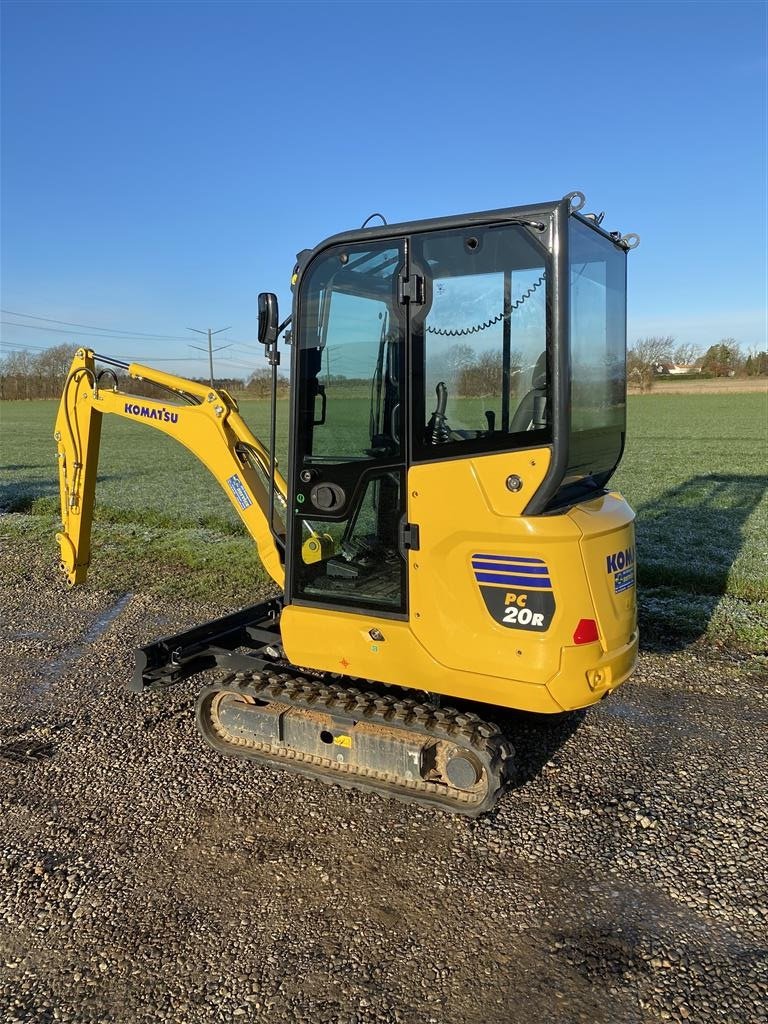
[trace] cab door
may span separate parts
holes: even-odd
[[[397,286],[404,264],[404,246],[400,240],[375,240],[326,248],[315,257],[302,276],[298,298],[298,324],[293,365],[294,397],[292,415],[292,515],[287,600],[294,603],[404,617],[407,613],[407,569],[402,542],[405,507],[405,309],[398,302]]]

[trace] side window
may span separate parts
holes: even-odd
[[[471,446],[473,450],[497,450],[510,444],[510,435],[548,430],[548,256],[521,227],[504,226],[424,236],[413,244],[420,247],[416,262],[428,267],[431,280],[431,304],[419,328],[414,333],[423,382],[415,402],[415,448],[421,457],[432,458]]]
[[[323,390],[326,413],[323,422],[316,427],[313,456],[320,458],[350,458],[371,457],[371,449],[378,431],[373,428],[372,392],[376,390],[377,376],[385,384],[379,365],[386,353],[390,326],[389,306],[380,300],[333,291],[329,294],[326,342],[322,350],[322,360],[318,378]]]
[[[338,247],[314,265],[302,294],[303,307],[299,340],[299,378],[304,421],[299,432],[300,454],[302,463],[333,463],[400,456],[402,449],[400,434],[400,398],[404,341],[402,324],[395,314],[395,275],[402,261],[400,248],[362,250]]]
[[[572,374],[572,432],[599,429],[625,429],[626,352],[626,254],[593,230],[574,219],[571,223],[571,310],[570,323]]]

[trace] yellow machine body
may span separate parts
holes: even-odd
[[[525,517],[521,511],[546,472],[550,451],[543,449],[414,467],[408,473],[409,517],[431,541],[428,550],[408,552],[410,603],[407,622],[292,604],[281,613],[281,632],[287,655],[293,663],[407,687],[415,678],[426,691],[539,713],[555,713],[594,704],[628,677],[634,665],[638,642],[634,585],[616,590],[615,556],[621,552],[623,564],[634,557],[634,514],[618,493],[611,493],[554,516]],[[555,607],[548,629],[542,633],[511,628],[490,615],[473,568],[473,556],[488,549],[500,557],[507,555],[541,560],[549,571]],[[499,593],[507,619],[529,606],[531,591],[525,585],[487,584]],[[581,620],[595,621],[597,637],[589,643],[575,643],[574,635]],[[524,486],[514,494],[503,485],[510,472],[519,475]]]
[[[596,704],[632,674],[638,650],[634,513],[609,484],[623,454],[626,432],[626,257],[637,237],[602,230],[600,217],[580,214],[584,195],[572,193],[557,202],[342,232],[297,257],[292,316],[280,324],[275,294],[259,294],[259,337],[272,372],[269,445],[252,435],[233,397],[222,389],[79,349],[68,375],[56,422],[61,508],[61,569],[70,585],[84,582],[88,570],[102,417],[107,414],[159,430],[191,451],[218,481],[254,542],[276,590],[272,598],[138,649],[131,690],[163,687],[215,666],[233,673],[203,688],[197,703],[197,728],[217,751],[472,816],[491,808],[510,777],[513,749],[499,729],[466,706],[443,706],[440,697],[551,715]],[[276,469],[275,446],[280,335],[291,321],[289,458],[285,477]],[[130,394],[131,379],[157,386],[167,401]]]
[[[613,559],[621,553],[623,565],[634,558],[634,514],[618,493],[610,493],[553,516],[524,516],[523,509],[547,472],[551,452],[544,448],[411,467],[408,474],[408,517],[432,543],[424,550],[408,552],[409,615],[406,621],[294,603],[283,608],[280,625],[285,652],[293,664],[407,687],[417,679],[422,690],[539,713],[555,713],[593,704],[625,680],[633,669],[637,650],[635,586],[616,589],[616,572],[634,571],[631,564],[620,570]],[[279,587],[285,575],[265,514],[267,454],[226,393],[134,363],[128,375],[196,394],[200,404],[182,405],[135,397],[104,387],[94,387],[94,354],[83,348],[75,357],[56,423],[63,531],[58,534],[62,568],[71,584],[84,581],[88,566],[101,415],[113,414],[159,430],[181,443],[204,463],[222,487],[256,543],[263,564]],[[546,632],[513,629],[491,616],[473,570],[473,557],[487,549],[497,557],[533,558],[547,566],[555,608]],[[491,583],[485,586],[499,593],[506,619],[524,614],[531,598],[525,585]],[[333,555],[333,538],[318,534],[304,539],[304,559],[309,562]],[[244,441],[260,456],[261,473],[243,461],[235,446]],[[581,620],[595,622],[597,637],[578,644],[573,637]],[[510,491],[503,482],[513,473],[523,482],[519,491]],[[287,484],[279,475],[276,493],[284,497]]]

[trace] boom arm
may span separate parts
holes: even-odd
[[[255,542],[264,567],[277,584],[284,586],[284,568],[280,550],[285,538],[284,512],[287,490],[285,479],[275,470],[275,521],[271,529],[269,519],[270,455],[240,417],[236,401],[224,391],[139,364],[113,363],[124,368],[130,377],[158,385],[173,394],[173,401],[166,403],[121,392],[112,371],[95,371],[96,356],[92,350],[78,349],[71,366],[58,411],[55,434],[59,472],[62,530],[56,537],[61,549],[61,568],[71,586],[85,581],[90,558],[90,543],[102,416],[108,412],[155,428],[172,437],[193,453],[208,469],[223,488]],[[100,382],[108,372],[114,379],[114,387],[103,387]]]

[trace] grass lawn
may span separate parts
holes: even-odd
[[[637,514],[639,577],[642,620],[646,635],[664,642],[666,636],[694,637],[705,633],[710,641],[765,654],[768,650],[768,394],[656,395],[629,397],[629,431],[624,459],[612,484],[624,493]]]
[[[766,447],[768,436],[768,396],[764,393],[738,394],[717,393],[634,396],[629,398],[629,432],[624,459],[614,482],[637,512],[640,597],[645,639],[662,644],[706,635],[710,642],[764,654],[768,646],[768,513]],[[98,585],[122,590],[140,587],[162,593],[214,596],[234,605],[250,603],[264,590],[266,578],[252,544],[222,491],[196,459],[168,437],[114,417],[104,418],[91,575]],[[17,402],[0,404],[0,509],[21,514],[4,518],[1,529],[8,540],[22,531],[50,547],[52,560],[58,557],[53,535],[58,521],[58,491],[52,434],[56,410],[55,402]],[[257,435],[268,438],[268,402],[244,401],[240,408]],[[283,465],[287,450],[287,402],[279,403],[278,452]],[[367,400],[350,400],[350,409],[367,417]]]

